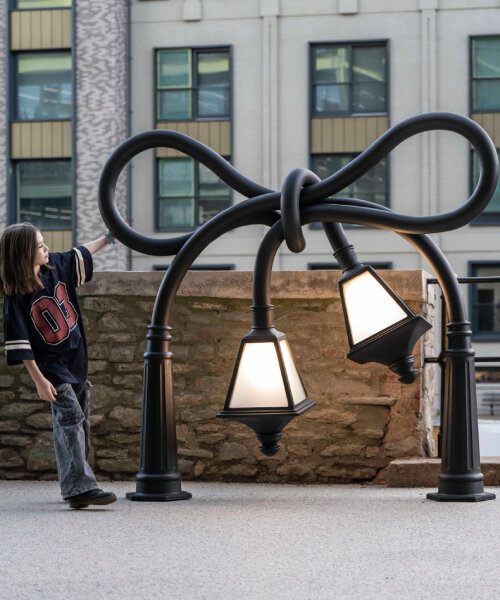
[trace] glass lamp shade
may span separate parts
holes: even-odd
[[[253,428],[262,444],[261,450],[267,455],[274,455],[279,449],[278,443],[284,427],[291,419],[312,407],[315,403],[309,399],[291,352],[286,336],[272,328],[267,329],[254,329],[242,339],[224,408],[217,416],[236,420]]]
[[[425,319],[414,314],[394,292],[386,284],[370,266],[361,266],[353,271],[347,273],[338,281],[350,348],[348,358],[361,364],[368,362],[377,362],[388,366],[399,375],[401,383],[412,383],[419,373],[413,369],[414,358],[412,354],[415,343],[431,326]]]
[[[409,310],[395,294],[389,290],[383,281],[378,277],[376,273],[367,268],[341,284],[341,291],[343,298],[344,313],[349,334],[353,345],[357,344],[383,330],[405,319],[412,314]]]

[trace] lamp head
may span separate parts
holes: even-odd
[[[253,429],[262,444],[260,449],[267,457],[276,454],[280,447],[278,443],[284,428],[292,419],[312,407],[316,403],[309,399],[292,355],[285,335],[271,327],[258,329],[254,328],[241,342],[224,409],[216,416],[236,420],[247,425]]]
[[[388,366],[400,376],[399,381],[406,384],[414,382],[419,373],[414,368],[414,359],[412,352],[416,342],[431,326],[423,317],[415,315],[409,308],[387,285],[371,267],[360,264],[345,272],[339,283],[340,292],[350,348],[348,358],[361,364],[368,362],[377,362]]]

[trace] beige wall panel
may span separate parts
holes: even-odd
[[[29,11],[31,18],[31,38],[29,43],[31,48],[42,48],[42,33],[44,24],[43,14],[39,11]]]
[[[18,50],[20,46],[21,17],[21,13],[19,11],[11,12],[10,19],[10,30],[11,42],[10,46],[11,50]]]
[[[63,147],[62,151],[64,156],[72,156],[72,125],[71,121],[66,121],[62,123],[62,141]]]
[[[33,157],[42,157],[42,130],[40,122],[35,122],[31,124],[31,139],[32,137],[31,145],[31,153]]]
[[[42,122],[41,128],[42,130],[41,134],[42,138],[42,158],[50,158],[52,155],[52,126],[51,122]]]
[[[231,156],[231,123],[228,121],[220,121],[221,133],[221,142],[220,153],[224,156]]]
[[[19,45],[21,49],[31,49],[31,15],[30,11],[27,11],[21,15],[20,38]]]
[[[227,156],[231,155],[231,121],[187,121],[182,122],[156,123],[156,129],[161,129],[178,131],[187,135],[205,144],[223,156]],[[168,148],[159,148],[157,151],[157,158],[185,156],[182,152]]]
[[[497,148],[500,148],[500,113],[475,113],[470,116],[473,120],[483,127],[490,137]]]
[[[313,119],[311,122],[311,151],[314,153],[320,153],[320,147],[319,143],[321,139],[321,121],[318,119]]]
[[[344,133],[343,119],[333,119],[333,141],[332,152],[342,152],[344,149],[344,142],[345,138]]]
[[[356,149],[365,148],[368,146],[367,140],[367,131],[366,118],[361,117],[354,120],[354,143]]]
[[[52,11],[52,39],[53,47],[63,47],[63,31],[62,29],[63,25],[62,12],[60,11]]]
[[[15,127],[13,124],[11,127],[11,157],[14,159],[21,157],[21,131],[20,127]]]
[[[209,131],[209,140],[207,145],[212,149],[220,153],[221,144],[220,127],[220,122],[216,121],[216,122],[210,124]]]
[[[61,19],[62,43],[63,48],[71,48],[72,44],[72,27],[71,10],[61,10],[62,20]]]
[[[73,232],[70,230],[64,230],[63,233],[63,245],[65,250],[70,249],[73,245]]]
[[[52,26],[51,11],[44,11],[41,15],[42,29],[42,35],[41,44],[40,48],[51,48],[52,46],[53,35],[52,34]]]
[[[49,248],[50,252],[60,252],[68,250],[72,247],[72,230],[43,230],[42,233],[45,242]]]
[[[354,126],[354,118],[348,117],[343,120],[344,130],[344,134],[345,152],[351,152],[355,151]]]
[[[366,118],[366,136],[367,146],[377,139],[378,135],[378,129],[377,120],[373,118]]]
[[[58,9],[50,10],[47,9],[43,10],[33,10],[11,11],[11,50],[20,50],[57,49],[71,47],[71,33],[72,29],[71,18],[71,9]]]
[[[331,147],[333,142],[333,132],[332,121],[329,119],[323,123],[321,130],[321,137],[320,144],[321,152],[323,153],[328,151],[327,148]]]
[[[361,152],[377,139],[388,127],[388,117],[345,117],[343,118],[316,118],[311,120],[311,153],[334,153]]]
[[[71,122],[67,121],[49,122],[28,122],[12,123],[11,128],[11,155],[13,159],[60,158],[70,158],[72,154],[72,135]]]
[[[63,137],[62,132],[63,128],[61,122],[54,122],[52,125],[52,148],[53,154],[58,156],[62,156],[63,152]]]
[[[190,128],[190,135],[194,138],[203,143],[210,146],[211,128],[209,122],[197,122],[194,127]]]
[[[21,158],[31,158],[31,123],[22,123],[21,134]]]

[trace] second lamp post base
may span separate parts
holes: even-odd
[[[428,499],[440,502],[478,502],[482,501],[493,500],[496,498],[495,494],[487,492],[474,493],[468,494],[449,494],[437,492],[432,493],[427,493],[427,499]]]
[[[176,492],[154,493],[130,492],[125,495],[127,499],[133,501],[146,501],[163,502],[181,500],[186,500],[192,498],[192,494],[188,492],[182,491]]]

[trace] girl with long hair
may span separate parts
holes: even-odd
[[[88,460],[90,445],[89,433],[90,383],[87,378],[88,355],[81,311],[75,288],[91,280],[93,272],[93,254],[114,240],[109,232],[100,238],[62,253],[50,253],[40,231],[30,223],[19,223],[6,228],[0,238],[0,290],[4,295],[4,337],[7,365],[24,364],[36,386],[39,397],[51,404],[56,459],[61,493],[71,508],[84,508],[90,505],[109,504],[117,500],[113,493],[100,490]]]

